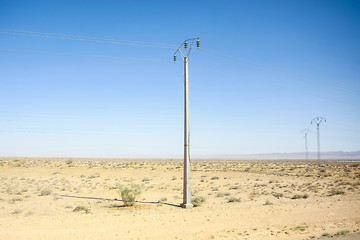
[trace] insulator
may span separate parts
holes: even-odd
[[[173,57],[174,62],[176,62],[176,55],[174,55],[174,59]]]
[[[197,43],[197,48],[200,49],[200,42],[198,38]]]
[[[186,41],[184,44],[184,48],[187,49],[188,47],[188,43]]]

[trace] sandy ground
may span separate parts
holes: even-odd
[[[0,239],[143,239],[290,239],[333,239],[354,240],[360,238],[360,162],[314,161],[248,161],[202,160],[192,161],[191,184],[193,198],[202,196],[207,201],[200,206],[192,209],[183,209],[178,206],[182,201],[182,180],[183,170],[181,160],[123,160],[65,159],[0,158]],[[135,183],[141,186],[142,193],[133,207],[124,207],[119,194],[119,186],[125,187]],[[73,211],[80,206],[84,211]]]

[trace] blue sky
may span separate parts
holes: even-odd
[[[177,63],[172,63],[173,54],[186,38],[200,37],[201,49],[193,49],[189,61],[191,152],[192,156],[289,152],[304,152],[304,139],[300,132],[304,128],[312,129],[308,136],[309,151],[316,151],[316,126],[309,124],[318,115],[328,120],[320,125],[321,151],[360,151],[360,1],[175,1],[0,1],[0,155],[11,156],[137,157],[181,157],[183,153],[183,63],[179,55]]]

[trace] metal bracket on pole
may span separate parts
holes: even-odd
[[[176,56],[177,52],[181,52],[180,53],[184,60],[185,57],[189,57],[190,53],[192,49],[192,47],[195,41],[197,42],[197,48],[200,49],[200,43],[199,38],[193,38],[191,39],[186,39],[175,52],[174,55],[174,62],[176,62]],[[181,50],[181,49],[184,45],[185,51],[187,51],[187,54],[184,54]],[[188,46],[188,42],[192,42],[191,43],[190,47]]]

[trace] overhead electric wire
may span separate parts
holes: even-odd
[[[165,44],[161,43],[137,41],[122,40],[109,38],[87,37],[86,36],[74,35],[61,34],[27,31],[11,29],[0,29],[0,34],[21,35],[19,36],[39,37],[70,40],[94,42],[103,43],[118,44],[139,46],[146,47],[154,47],[172,49],[176,48],[176,45]],[[303,77],[295,75],[284,70],[251,61],[228,55],[211,50],[201,48],[199,53],[206,56],[232,62],[238,64],[250,66],[258,69],[270,71],[276,74],[279,74],[290,79],[308,84],[322,86],[322,84],[306,79]],[[9,49],[5,49],[6,51],[50,54],[75,56],[94,57],[101,58],[124,59],[132,60],[153,61],[163,61],[157,59],[135,58],[129,58],[114,56],[109,56],[89,54],[70,53],[46,51],[30,50]],[[353,94],[355,90],[344,87],[344,86],[332,83],[331,88],[347,92]],[[353,103],[349,103],[353,105],[358,105]]]
[[[240,58],[228,55],[215,51],[207,49],[201,48],[199,53],[206,56],[220,59],[227,60],[231,61],[235,63],[239,63],[248,65],[252,65],[258,67],[269,68],[268,66],[261,64],[249,61],[249,60],[240,59]]]
[[[37,32],[27,31],[8,29],[0,29],[0,34],[18,35],[21,36],[38,37],[49,38],[69,40],[83,41],[103,43],[117,44],[130,45],[148,47],[169,48],[171,49],[177,47],[174,45],[167,44],[152,42],[145,42],[137,41],[123,40],[108,38],[89,37],[76,35],[57,34],[49,33]]]
[[[128,60],[151,61],[156,61],[158,62],[163,61],[167,61],[165,60],[156,59],[146,58],[137,58],[129,57],[111,56],[105,55],[85,54],[75,53],[65,52],[45,51],[33,50],[29,50],[11,49],[0,49],[0,51],[19,52],[25,53],[44,54],[58,55],[69,56],[91,57],[96,58],[104,58],[115,59]]]
[[[301,76],[290,73],[285,70],[280,68],[280,69],[275,67],[257,63],[247,60],[232,56],[221,53],[211,50],[201,48],[199,52],[201,54],[210,57],[228,61],[238,64],[249,66],[262,70],[269,71],[277,75],[280,75],[289,79],[306,84],[311,86],[315,85],[320,88],[323,87],[323,83],[316,81],[311,80]],[[334,90],[334,91],[338,91],[345,92],[349,94],[353,94],[356,93],[356,90],[345,87],[340,84],[331,83],[326,86]],[[360,106],[357,102],[352,102],[346,101],[341,98],[335,98],[327,96],[323,96],[320,98],[325,98],[329,100],[343,102],[350,105],[356,106]],[[310,95],[307,91],[298,89],[297,91],[302,92],[307,95]],[[321,97],[316,95],[311,95],[313,96]],[[288,82],[291,84],[291,81]]]

